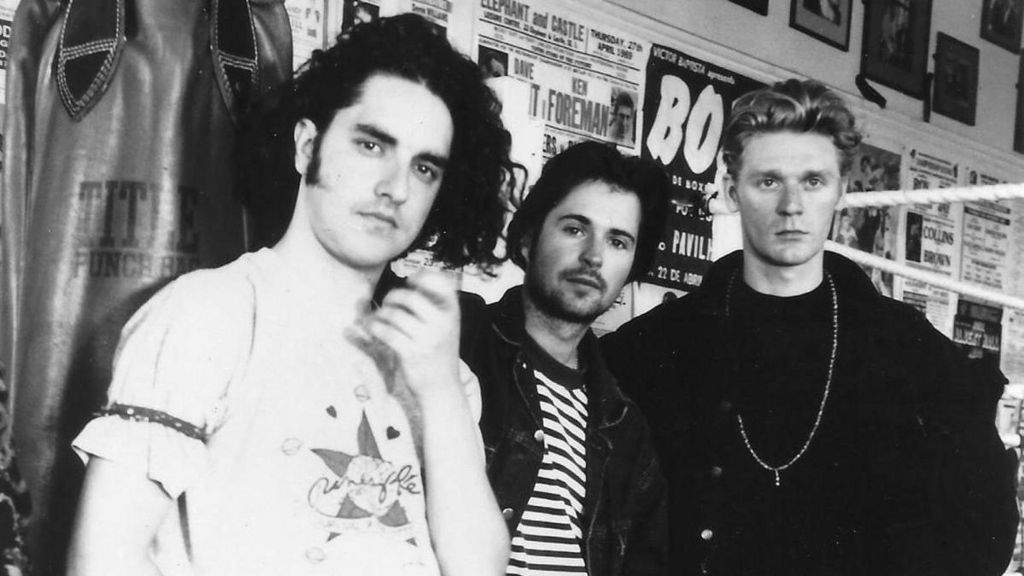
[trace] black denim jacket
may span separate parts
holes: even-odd
[[[583,515],[585,560],[590,576],[665,574],[667,570],[667,490],[650,437],[648,426],[634,403],[622,394],[601,357],[594,334],[588,332],[579,349],[587,369],[586,389],[588,396],[586,487]],[[485,307],[481,300],[463,296],[462,358],[479,378],[483,402],[481,428],[486,451],[488,476],[511,533],[516,529],[531,494],[543,457],[540,408],[529,360],[521,345],[525,336],[523,305],[520,290],[514,287],[498,303]]]

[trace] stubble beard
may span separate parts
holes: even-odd
[[[589,307],[573,306],[574,301],[572,295],[559,290],[557,286],[550,285],[541,280],[539,275],[530,267],[527,272],[524,284],[525,289],[533,305],[541,312],[547,316],[562,321],[582,325],[589,325],[608,309],[606,307],[602,309],[600,299],[594,305]]]

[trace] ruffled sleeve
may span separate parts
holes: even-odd
[[[115,357],[114,372],[106,405],[73,442],[73,448],[85,461],[96,456],[126,465],[143,473],[175,498],[203,475],[209,466],[206,442],[230,416],[226,403],[227,391],[244,370],[251,347],[255,299],[251,283],[243,276],[230,275],[226,269],[189,274],[168,285],[142,307],[123,329]]]

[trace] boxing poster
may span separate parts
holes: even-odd
[[[911,205],[904,208],[901,217],[903,241],[897,244],[901,258],[908,266],[955,279],[959,279],[963,221],[963,203],[945,203]],[[957,294],[916,280],[907,279],[897,284],[897,298],[918,307],[939,331],[951,338],[957,305]],[[936,189],[956,187],[959,183],[961,168],[956,162],[936,155],[913,149],[908,152],[908,178],[911,189]]]
[[[746,92],[762,87],[761,83],[725,68],[693,57],[669,47],[653,45],[647,66],[641,156],[659,161],[671,177],[672,197],[667,209],[667,222],[659,243],[654,266],[643,281],[669,288],[689,291],[700,285],[712,258],[712,230],[710,217],[697,209],[715,181],[719,168],[716,161],[721,143],[722,132],[734,100]]]
[[[1008,289],[1008,271],[1014,266],[1010,256],[1010,241],[1012,220],[1011,205],[1008,201],[982,201],[964,202],[962,253],[961,262],[961,281],[985,287],[999,293],[1005,293]],[[992,185],[1006,182],[1006,180],[973,169],[967,171],[967,184],[971,186],[980,185]]]
[[[1003,352],[1000,367],[1011,383],[1024,384],[1024,310],[1006,308],[1003,326]],[[1007,202],[1011,209],[1011,220],[1010,237],[1008,243],[1010,253],[1016,255],[1024,254],[1024,199],[1014,199]],[[1006,293],[1024,299],[1024,267],[1018,261],[1020,256],[1011,259],[1011,263],[1006,269]]]
[[[896,226],[898,218],[898,207],[868,207],[864,208],[844,208],[835,214],[830,237],[835,242],[892,260],[896,259]],[[863,143],[858,149],[848,176],[848,194],[872,191],[888,191],[900,189],[901,156],[896,153]],[[893,275],[867,266],[864,271],[871,276],[874,286],[885,296],[893,296]]]
[[[1005,318],[1002,324],[1002,350],[1006,352],[1000,356],[1000,369],[1007,378],[1011,384],[1024,384],[1024,310],[1005,308]]]
[[[285,4],[288,16],[293,42],[292,54],[293,58],[292,66],[296,71],[308,60],[314,50],[326,48],[328,40],[328,0],[286,0]]]
[[[0,1],[0,106],[6,102],[6,82],[11,35],[14,12],[17,3],[13,0]]]
[[[490,77],[510,76],[526,83],[529,88],[525,118],[542,120],[544,127],[542,151],[545,158],[550,158],[572,144],[585,140],[593,140],[618,145],[624,150],[636,154],[638,112],[642,109],[644,64],[650,49],[650,43],[606,24],[582,16],[577,12],[551,1],[509,2],[494,0],[477,0],[475,57],[484,73]]]
[[[958,302],[957,311],[954,319],[953,342],[965,350],[968,356],[973,359],[987,359],[997,366],[999,362],[1001,347],[1003,312],[1001,307],[972,300],[961,296]]]

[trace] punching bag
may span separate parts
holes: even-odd
[[[227,264],[245,250],[243,209],[232,183],[233,127],[242,108],[291,76],[291,35],[283,0],[22,0],[14,19],[9,67],[2,199],[2,307],[0,343],[12,397],[13,434],[19,465],[31,495],[33,511],[28,530],[29,549],[40,574],[61,574],[84,468],[68,445],[102,402],[111,377],[111,363],[122,325],[147,298],[173,278],[190,270]]]

